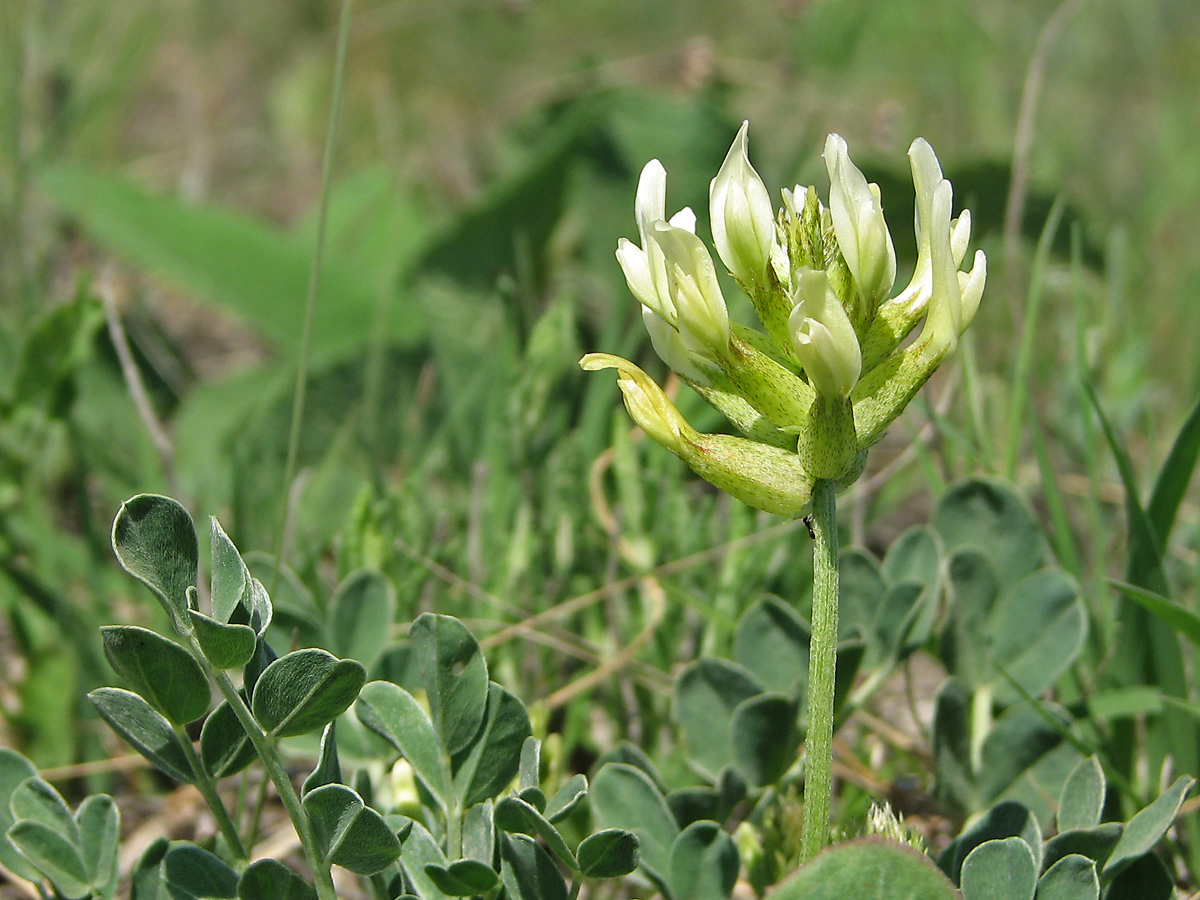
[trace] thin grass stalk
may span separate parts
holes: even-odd
[[[345,74],[348,40],[353,0],[344,0],[339,21],[335,67],[330,113],[322,167],[322,173],[315,241],[306,294],[300,347],[283,484],[284,495],[289,494],[294,477],[306,397],[306,390],[316,306],[327,226],[329,198]],[[280,532],[280,540],[268,592],[273,594],[277,585],[285,550],[292,504],[285,503],[284,520]]]
[[[1025,402],[1028,391],[1028,383],[1040,321],[1040,314],[1044,292],[1045,273],[1049,262],[1049,255],[1065,206],[1064,198],[1060,195],[1055,201],[1047,217],[1038,241],[1026,301],[1025,317],[1022,323],[1021,337],[1012,380],[1013,392],[1009,399],[1009,412],[1004,469],[1004,477],[1011,481],[1015,478],[1025,412]]]

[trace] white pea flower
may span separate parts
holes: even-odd
[[[851,321],[838,299],[824,271],[801,267],[794,274],[793,299],[796,303],[789,321],[790,332],[795,353],[818,394],[839,398],[847,397],[860,376],[862,362],[860,346]]]
[[[703,367],[715,365],[713,355],[722,351],[729,341],[729,320],[710,256],[695,233],[696,218],[691,209],[685,207],[665,222],[666,171],[657,159],[646,164],[640,177],[635,202],[635,214],[641,241],[640,247],[623,238],[619,240],[616,255],[632,293],[644,307],[644,319],[655,350],[672,369],[691,379],[704,382]]]
[[[895,279],[896,265],[894,247],[883,214],[878,186],[867,182],[865,177],[849,158],[846,143],[839,135],[832,134],[827,137],[824,155],[831,183],[829,207],[835,234],[848,268],[863,298],[870,302],[878,302],[889,292]]]
[[[771,260],[772,248],[775,243],[775,220],[773,207],[766,187],[748,160],[747,142],[748,122],[743,123],[717,175],[710,183],[710,214],[714,243],[720,257],[734,276],[745,285],[763,283]]]

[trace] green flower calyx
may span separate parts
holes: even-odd
[[[690,426],[655,381],[638,366],[610,354],[589,353],[580,363],[587,371],[614,368],[630,416],[651,438],[673,452],[707,481],[754,507],[785,516],[806,511],[817,478],[848,485],[861,473],[867,452],[951,351],[976,314],[986,279],[986,257],[976,250],[969,270],[961,271],[972,232],[969,210],[953,219],[953,192],[930,145],[919,137],[908,150],[916,196],[917,262],[909,284],[892,296],[896,267],[894,247],[883,214],[880,192],[851,161],[845,139],[830,134],[823,150],[831,186],[826,207],[814,187],[784,189],[782,210],[774,210],[764,183],[748,160],[748,122],[743,124],[710,188],[710,217],[716,254],[751,300],[766,332],[731,323],[710,251],[696,232],[696,217],[687,207],[666,218],[666,169],[655,159],[643,168],[634,201],[639,244],[621,238],[616,254],[658,357],[719,410],[744,436],[701,434]],[[915,340],[905,341],[923,320],[924,326]]]

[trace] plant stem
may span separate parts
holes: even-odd
[[[190,737],[182,727],[175,726],[175,730],[195,776],[195,785],[213,813],[218,829],[239,862],[244,864],[248,859],[248,855],[241,840],[236,827],[217,790],[215,784],[204,769],[194,750]]]
[[[451,863],[462,858],[462,827],[463,811],[455,788],[450,757],[443,751],[440,755],[440,761],[444,784],[448,786],[450,795],[445,809],[446,825],[446,857]]]
[[[819,478],[813,487],[811,520],[814,537],[814,582],[808,694],[808,728],[805,753],[804,813],[802,835],[802,860],[812,859],[829,840],[832,787],[832,748],[838,617],[839,576],[838,559],[839,542],[836,515],[835,484],[831,481]]]
[[[265,770],[275,785],[279,796],[295,828],[314,881],[319,900],[338,900],[329,865],[324,862],[318,847],[306,812],[278,753],[275,739],[265,732],[226,673],[215,669],[207,660],[193,632],[187,636],[194,655],[204,668],[234,712],[252,744]]]
[[[285,498],[290,494],[295,473],[301,430],[304,414],[309,363],[328,216],[328,208],[346,62],[348,38],[353,0],[343,0],[339,26],[331,105],[322,169],[321,191],[319,201],[314,249],[305,301],[302,330],[284,477],[283,491]],[[268,593],[273,594],[276,588],[285,551],[288,531],[287,521],[292,505],[285,502],[284,511],[285,521],[281,529],[279,550],[276,557]]]

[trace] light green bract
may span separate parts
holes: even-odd
[[[862,471],[865,455],[950,352],[975,315],[986,281],[986,256],[977,250],[968,271],[960,271],[970,239],[969,211],[952,220],[952,190],[929,143],[919,138],[908,149],[916,195],[917,262],[911,282],[893,297],[896,262],[879,191],[851,161],[845,140],[830,134],[824,154],[831,182],[829,207],[820,202],[814,187],[783,190],[783,207],[773,215],[764,183],[749,163],[745,122],[710,188],[710,216],[717,255],[749,297],[766,331],[759,332],[730,322],[709,250],[695,233],[696,215],[687,207],[667,218],[665,168],[655,159],[643,168],[635,203],[640,246],[622,238],[616,254],[642,313],[654,350],[668,367],[725,415],[745,437],[699,433],[689,425],[655,381],[635,364],[610,354],[589,353],[580,363],[587,370],[615,368],[629,415],[648,435],[685,461],[699,476],[751,506],[784,516],[806,512],[817,478],[848,484]],[[923,320],[924,328],[913,341],[905,341]]]

